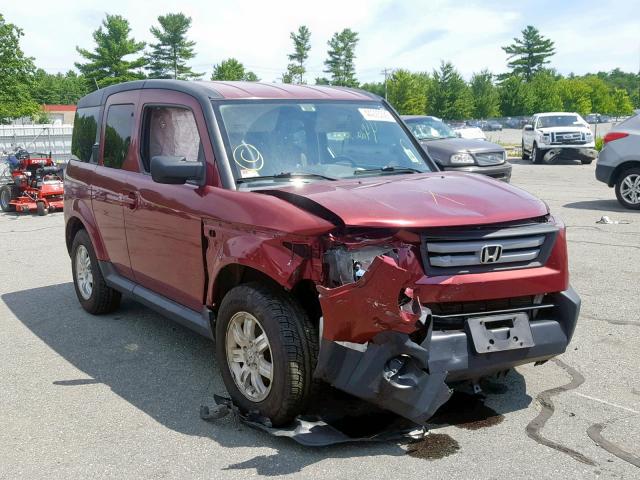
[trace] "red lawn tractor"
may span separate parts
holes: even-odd
[[[14,210],[21,213],[26,212],[37,211],[38,215],[45,215],[50,212],[63,209],[63,181],[61,169],[52,159],[51,155],[47,156],[39,154],[32,158],[30,154],[23,150],[15,154],[9,163],[10,176],[5,176],[5,185],[0,186],[0,208],[5,212]]]

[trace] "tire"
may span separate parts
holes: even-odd
[[[40,216],[44,216],[48,214],[48,209],[45,207],[44,202],[37,202],[36,207],[37,205],[37,214]]]
[[[3,185],[5,186],[0,187],[0,209],[4,212],[9,212],[13,210],[13,206],[8,203],[14,198],[12,187],[8,185]]]
[[[581,164],[586,165],[588,165],[592,163],[594,161],[591,159],[583,159],[582,161],[581,159]]]
[[[522,141],[521,150],[521,156],[522,160],[528,160],[529,158],[529,153],[528,155],[525,151],[524,145],[524,141]]]
[[[71,252],[72,270],[75,290],[79,301],[83,308],[89,313],[97,315],[109,313],[117,309],[120,303],[121,297],[121,293],[107,285],[102,274],[91,242],[86,230],[80,229],[76,234],[73,240]],[[84,256],[86,254],[85,258],[88,263],[89,272],[91,276],[91,287],[89,291],[83,287],[82,282],[79,278],[79,268],[78,264],[80,255]]]
[[[626,169],[619,175],[615,185],[615,190],[616,196],[620,204],[626,208],[636,210],[640,210],[640,168],[636,167]],[[632,185],[636,185],[635,188],[631,188],[631,193],[628,188]]]
[[[545,152],[542,150],[538,149],[537,145],[534,142],[530,156],[532,163],[536,164],[540,164],[543,163],[543,160]]]
[[[269,418],[274,427],[289,424],[307,405],[315,386],[312,375],[317,361],[318,335],[303,309],[283,291],[257,283],[247,283],[231,289],[222,299],[216,322],[216,357],[226,388],[234,403],[244,412],[258,412],[261,416]],[[243,349],[236,340],[258,339],[266,335],[268,347],[255,357],[257,345],[265,342],[256,342]],[[254,332],[247,334],[242,320],[252,318]],[[258,381],[267,392],[253,388],[255,376],[259,376]],[[233,334],[235,324],[242,333],[239,337]],[[270,370],[255,366],[270,363]],[[262,375],[262,371],[271,371],[270,379]],[[249,371],[245,374],[242,382],[242,371]],[[230,358],[235,356],[238,360]]]

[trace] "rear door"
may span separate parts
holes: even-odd
[[[204,302],[205,270],[203,252],[201,211],[197,208],[202,202],[204,189],[194,184],[175,185],[159,184],[152,180],[149,170],[151,157],[158,155],[178,156],[188,161],[206,161],[213,165],[213,154],[201,108],[198,102],[191,96],[174,91],[149,89],[143,90],[140,98],[139,125],[139,146],[136,150],[137,168],[135,187],[129,194],[136,197],[136,204],[124,210],[129,255],[134,276],[137,283],[193,310],[200,311]]]
[[[136,200],[127,195],[135,188],[135,171],[137,159],[135,155],[136,137],[134,132],[136,124],[136,106],[140,91],[129,91],[110,95],[104,108],[100,146],[99,163],[93,174],[92,204],[95,218],[109,260],[120,275],[133,280],[124,225],[123,208],[132,204]]]

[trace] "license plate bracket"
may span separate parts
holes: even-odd
[[[481,354],[527,348],[534,346],[534,342],[529,321],[529,316],[525,313],[494,315],[479,317],[475,317],[467,319],[467,326],[477,353]]]

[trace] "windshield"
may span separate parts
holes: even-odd
[[[425,117],[425,118],[406,120],[407,125],[418,140],[429,140],[445,138],[455,138],[456,136],[455,132],[446,124],[434,118]]]
[[[371,175],[385,175],[395,173],[428,172],[430,169],[422,154],[413,144],[410,138],[387,109],[380,102],[344,102],[241,101],[237,102],[220,103],[217,107],[221,117],[228,150],[229,160],[238,183],[246,183],[270,177],[270,181],[282,180],[297,175],[320,179],[332,179]]]
[[[538,118],[538,128],[557,127],[561,127],[578,125],[582,125],[584,124],[583,120],[576,115],[556,115],[554,116],[546,116]]]

